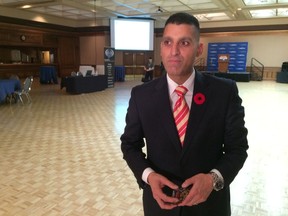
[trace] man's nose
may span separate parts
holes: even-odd
[[[180,53],[179,44],[178,43],[174,43],[171,47],[171,54],[174,55],[178,55]]]

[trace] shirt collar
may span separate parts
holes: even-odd
[[[195,70],[193,67],[192,75],[191,73],[190,77],[181,85],[187,88],[188,90],[188,92],[193,92],[195,77]],[[167,73],[167,78],[169,93],[169,95],[172,95],[173,94],[175,90],[178,85],[178,84],[171,79]]]

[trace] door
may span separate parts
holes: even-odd
[[[126,75],[133,75],[135,79],[135,76],[142,76],[144,72],[145,60],[145,52],[124,52],[123,59],[125,70]]]

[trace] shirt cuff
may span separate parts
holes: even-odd
[[[142,178],[142,179],[145,183],[149,184],[148,181],[148,177],[150,173],[155,172],[154,170],[149,167],[147,168],[143,171]]]
[[[216,173],[219,178],[222,179],[223,183],[224,181],[224,179],[221,173],[216,169],[213,169],[209,172],[213,172]]]

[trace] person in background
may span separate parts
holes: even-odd
[[[230,195],[230,185],[244,164],[248,154],[247,130],[244,119],[245,114],[235,81],[208,75],[195,71],[194,66],[195,58],[201,55],[204,46],[200,43],[200,29],[198,20],[194,16],[184,13],[177,13],[170,16],[165,24],[161,46],[161,57],[166,70],[167,74],[144,85],[135,86],[132,90],[126,117],[126,125],[121,138],[121,149],[125,160],[135,176],[140,188],[143,189],[143,207],[145,216],[231,216]]]
[[[145,82],[147,82],[153,80],[154,64],[152,58],[153,57],[149,57],[148,61],[146,65],[147,66],[144,66],[145,73],[144,77],[142,81]]]

